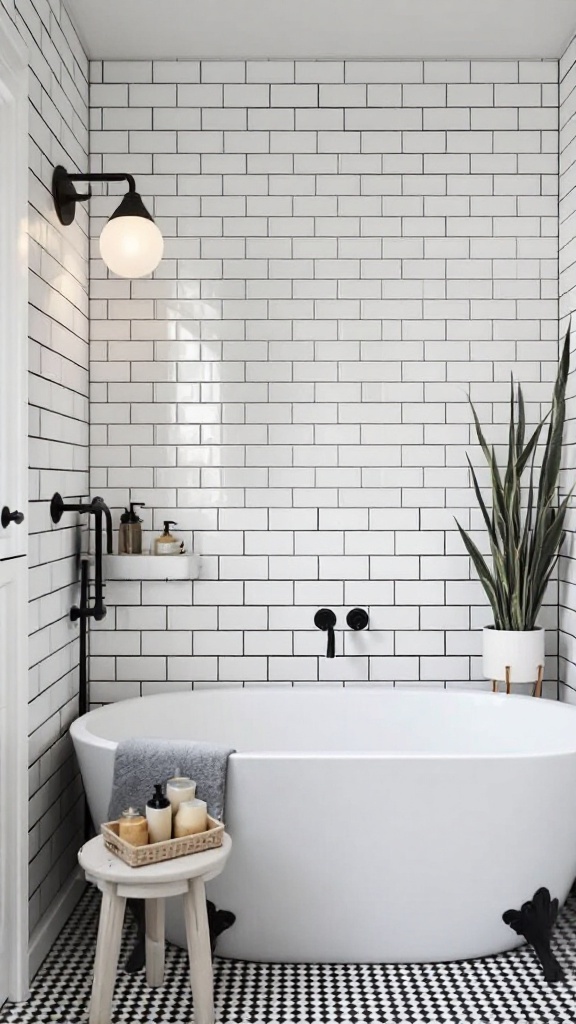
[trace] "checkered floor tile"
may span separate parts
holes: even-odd
[[[576,898],[571,898],[555,929],[555,952],[566,972],[567,982],[547,985],[530,950],[526,948],[484,960],[436,965],[300,965],[262,964],[215,960],[216,1015],[220,1024],[557,1024],[576,1024]],[[86,1021],[99,902],[94,890],[86,893],[34,981],[30,1002],[16,1006],[7,1004],[0,1013],[0,1024],[82,1024]],[[119,973],[112,1024],[193,1024],[193,1008],[188,986],[187,962],[183,950],[168,947],[165,984],[162,989],[148,990],[142,973],[135,976]],[[127,925],[122,954],[123,961],[133,939],[133,930]]]

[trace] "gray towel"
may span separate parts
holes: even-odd
[[[154,785],[160,783],[164,785],[168,779],[177,775],[189,777],[197,783],[196,795],[207,803],[209,815],[223,821],[227,764],[229,754],[235,752],[230,748],[210,743],[181,740],[164,740],[151,737],[119,741],[115,756],[113,786],[109,809],[109,820],[117,819],[127,806],[134,806],[143,811],[146,803],[154,793]]]

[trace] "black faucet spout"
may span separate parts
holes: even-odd
[[[113,534],[111,513],[107,505],[101,497],[95,497],[92,501],[91,505],[94,510],[99,511],[104,515],[106,522],[107,548],[106,554],[113,554]]]
[[[328,634],[327,644],[326,657],[332,659],[335,657],[335,635],[334,628],[336,624],[336,614],[330,609],[321,609],[315,614],[314,621],[315,626]]]

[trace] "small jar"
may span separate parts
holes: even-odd
[[[196,782],[186,777],[176,776],[167,781],[166,788],[166,795],[170,802],[172,810],[173,817],[175,816],[182,801],[189,801],[194,799],[196,794]]]
[[[207,831],[208,826],[207,807],[206,802],[197,799],[187,801],[183,801],[179,807],[174,822],[174,837],[179,838]]]
[[[146,818],[139,812],[137,808],[130,807],[121,813],[122,814],[119,820],[119,838],[135,847],[143,846],[148,844],[148,827]]]

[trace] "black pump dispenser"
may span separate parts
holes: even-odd
[[[130,502],[129,508],[125,509],[120,518],[118,549],[119,554],[142,554],[142,530],[141,526],[142,520],[135,511],[135,507],[145,507],[144,503],[138,502]]]
[[[135,507],[145,507],[145,503],[134,502],[130,502],[130,508],[125,510],[120,519],[120,523],[137,523],[142,521],[134,511]]]
[[[170,804],[169,800],[163,795],[163,789],[161,784],[155,784],[154,788],[155,790],[154,794],[145,806],[156,809],[163,809],[171,805]]]
[[[169,527],[173,525],[177,525],[178,524],[174,521],[163,521],[164,523],[164,527],[163,536],[167,536],[170,535],[170,531]]]

